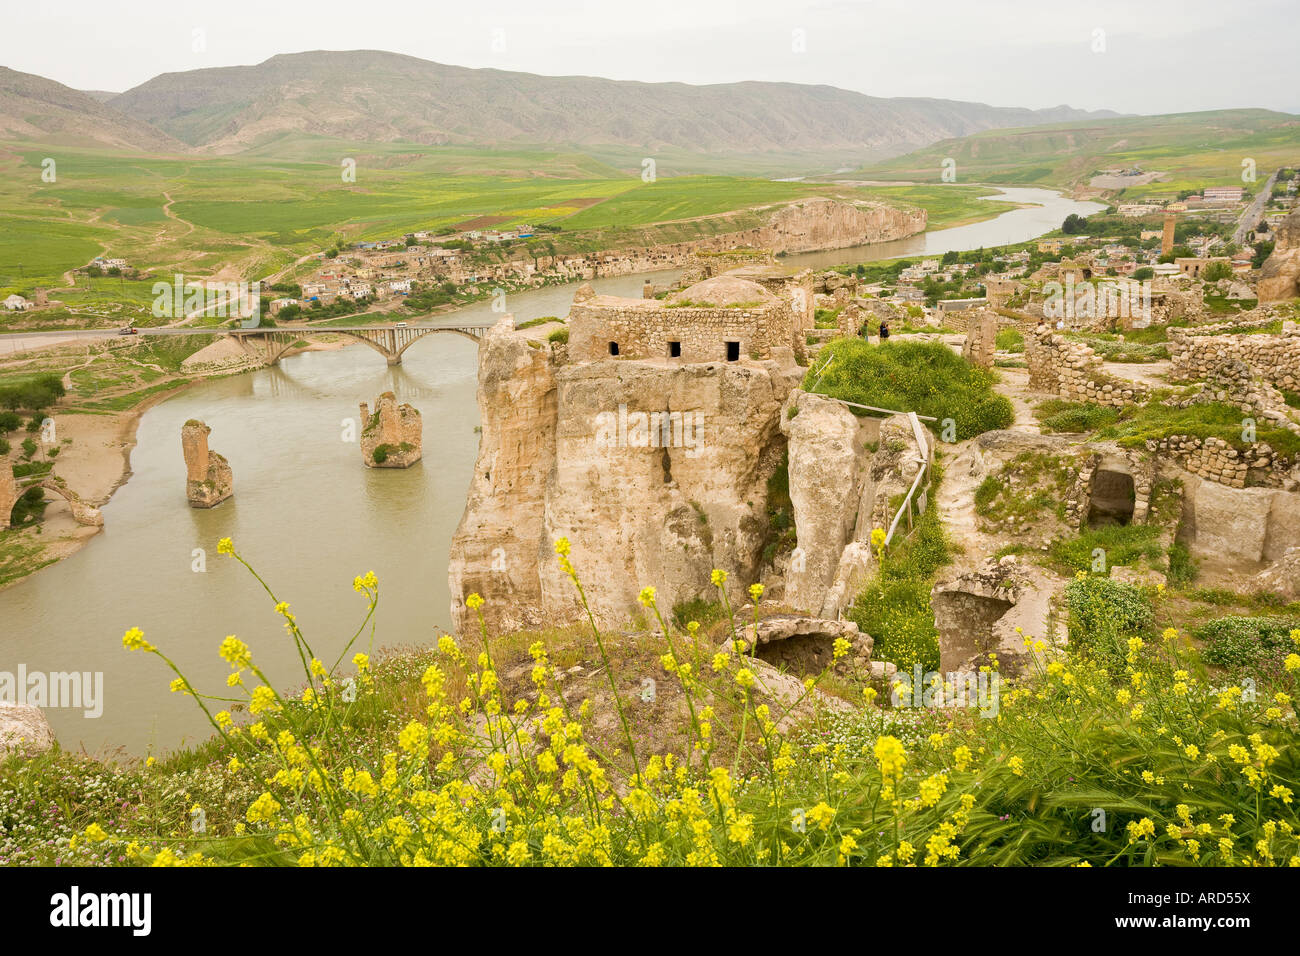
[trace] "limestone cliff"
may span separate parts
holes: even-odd
[[[726,244],[768,249],[776,253],[793,253],[841,248],[902,238],[924,231],[927,223],[927,211],[917,208],[905,209],[880,203],[851,203],[825,198],[815,198],[783,206],[763,225],[750,230],[726,234],[715,239]]]
[[[407,468],[422,458],[422,420],[419,411],[409,404],[398,404],[394,392],[382,393],[377,400],[373,416],[366,402],[360,403],[359,408],[363,426],[360,438],[360,452],[366,467],[393,468]]]
[[[710,593],[710,570],[727,569],[732,601],[742,601],[745,587],[757,578],[766,532],[766,481],[778,465],[783,445],[779,422],[783,402],[804,369],[777,360],[688,363],[610,359],[565,365],[558,352],[530,347],[506,319],[488,333],[480,349],[479,396],[482,424],[479,455],[465,513],[453,540],[449,572],[453,619],[459,629],[475,624],[463,601],[473,591],[484,596],[490,627],[504,629],[570,622],[581,617],[576,591],[555,560],[553,540],[567,536],[593,612],[602,624],[619,623],[638,610],[637,595],[644,584],[656,587],[661,608]]]
[[[182,426],[182,448],[186,465],[187,479],[186,488],[187,498],[191,506],[197,508],[211,508],[233,495],[233,476],[231,468],[224,457],[208,448],[208,439],[211,429],[203,422],[191,419]]]
[[[1274,251],[1264,263],[1257,286],[1258,299],[1260,303],[1288,300],[1300,296],[1300,207],[1296,207],[1286,218],[1278,228]]]

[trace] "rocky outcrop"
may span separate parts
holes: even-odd
[[[778,466],[783,443],[778,422],[783,401],[804,370],[775,360],[684,364],[612,359],[562,365],[555,352],[530,346],[503,320],[486,335],[480,350],[479,385],[482,437],[466,510],[452,543],[450,569],[453,621],[462,629],[474,621],[463,604],[469,592],[483,595],[490,626],[505,628],[565,623],[583,616],[575,588],[556,560],[552,543],[562,536],[572,541],[572,558],[598,622],[618,623],[641,610],[637,598],[642,586],[654,585],[662,608],[711,593],[710,570],[727,570],[733,603],[757,577],[766,535],[766,482]]]
[[[1273,593],[1286,602],[1293,602],[1300,599],[1300,546],[1287,549],[1272,566],[1257,575],[1253,580],[1251,589],[1252,593],[1265,592]]]
[[[0,459],[0,531],[8,529],[10,525],[12,509],[17,502],[19,493],[15,479],[13,478],[11,466],[7,460]]]
[[[233,495],[233,473],[226,459],[219,454],[209,449],[208,438],[211,428],[199,420],[191,419],[182,426],[182,446],[186,467],[186,494],[192,508],[211,508]]]
[[[53,730],[41,710],[37,707],[26,704],[0,702],[0,757],[14,750],[41,752],[51,749],[55,741]]]
[[[422,420],[419,411],[409,404],[398,404],[394,392],[381,393],[377,400],[373,415],[364,401],[359,406],[363,426],[360,441],[361,456],[367,467],[392,468],[407,468],[422,458]]]
[[[555,457],[555,432],[557,423],[556,360],[554,353],[531,347],[525,337],[515,333],[512,316],[506,316],[487,331],[480,347],[477,398],[482,420],[478,454],[464,512],[452,540],[449,559],[449,575],[453,621],[462,631],[471,620],[463,599],[474,592],[488,600],[483,612],[495,630],[506,631],[539,627],[545,622],[539,566],[545,560],[555,560],[543,533],[546,492]]]
[[[1256,288],[1259,303],[1289,300],[1300,296],[1300,206],[1297,206],[1283,221],[1277,230],[1274,250],[1263,265]]]
[[[847,247],[901,238],[925,231],[928,213],[921,209],[904,209],[880,203],[852,203],[826,198],[815,198],[783,206],[763,225],[749,230],[717,237],[734,245],[762,247],[777,253],[791,253]]]

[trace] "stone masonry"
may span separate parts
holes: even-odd
[[[233,476],[231,468],[224,457],[208,448],[208,438],[211,428],[202,422],[191,418],[182,427],[182,445],[187,475],[186,491],[190,506],[196,508],[211,508],[233,495]]]
[[[1132,383],[1112,377],[1103,370],[1101,360],[1091,348],[1080,342],[1072,341],[1043,325],[1025,336],[1025,354],[1028,366],[1030,390],[1048,393],[1067,400],[1119,407],[1144,401],[1147,397],[1145,391]]]
[[[398,404],[392,391],[381,394],[377,400],[373,415],[364,401],[358,406],[363,426],[360,442],[361,455],[367,467],[390,468],[407,468],[422,458],[422,420],[419,411],[409,404]]]

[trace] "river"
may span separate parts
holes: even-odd
[[[192,700],[166,690],[172,675],[157,658],[123,650],[120,636],[138,625],[202,691],[225,695],[227,667],[216,654],[224,635],[239,634],[273,683],[285,689],[302,684],[297,654],[261,586],[231,558],[217,555],[218,538],[229,536],[281,599],[289,602],[317,656],[332,663],[364,615],[364,602],[351,588],[353,575],[374,569],[382,587],[375,648],[430,644],[448,623],[447,561],[451,537],[460,518],[477,450],[476,344],[457,335],[436,335],[420,341],[391,369],[376,352],[362,345],[292,356],[276,367],[195,385],[143,414],[131,460],[133,475],[103,508],[105,530],[73,556],[0,593],[0,671],[102,673],[102,714],[89,718],[81,708],[47,706],[46,713],[63,747],[102,753],[118,748],[139,756],[207,738],[211,729]],[[1069,212],[1095,212],[1097,204],[1072,202],[1048,190],[1006,189],[997,199],[1046,202],[1043,207],[1010,211],[992,220],[884,244],[788,257],[788,263],[815,266],[1024,241],[1058,226]],[[389,390],[423,412],[424,460],[406,471],[367,469],[355,442],[344,441],[347,420],[358,419],[358,404]],[[213,510],[188,508],[179,433],[188,418],[200,418],[212,426],[211,446],[230,460],[236,494]],[[506,305],[518,321],[567,313],[574,289],[557,286],[511,296]],[[666,283],[678,273],[668,272],[595,280],[596,291],[639,297],[644,279]],[[458,312],[470,320],[496,317],[487,302]],[[370,650],[366,636],[356,648]]]

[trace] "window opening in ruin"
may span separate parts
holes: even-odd
[[[676,358],[681,356],[681,341],[669,341],[669,357]]]
[[[1091,528],[1112,525],[1128,525],[1132,521],[1136,496],[1133,478],[1127,473],[1103,469],[1098,469],[1093,476],[1088,524]]]
[[[617,342],[612,342],[612,340],[609,344],[609,354],[612,356],[619,356],[619,347]]]
[[[740,341],[726,341],[726,360],[730,362],[738,361],[740,357]]]

